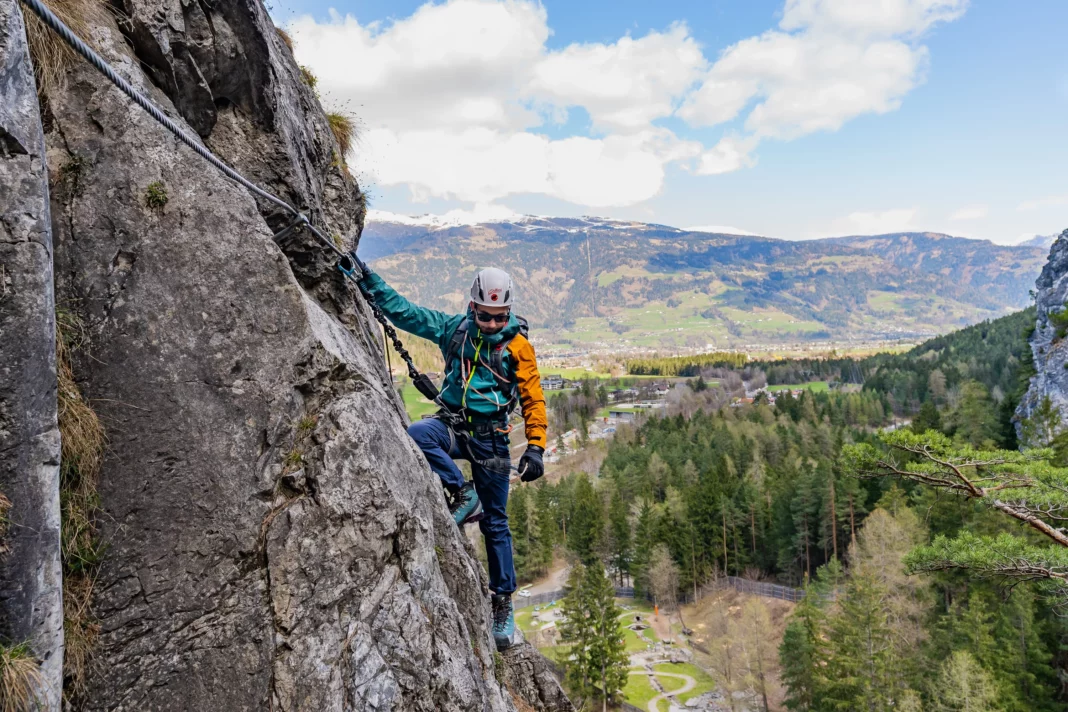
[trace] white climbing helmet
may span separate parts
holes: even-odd
[[[485,306],[504,307],[512,305],[514,286],[509,274],[497,268],[488,268],[480,271],[476,276],[471,288],[471,298],[474,303]]]

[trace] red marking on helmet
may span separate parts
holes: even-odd
[[[498,301],[501,295],[502,289],[494,289],[489,291],[489,297],[491,301]]]

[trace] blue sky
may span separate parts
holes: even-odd
[[[1003,241],[1068,229],[1068,55],[1062,49],[1068,6],[1063,0],[872,0],[704,0],[700,2],[457,0],[429,4],[404,0],[275,1],[271,12],[295,36],[297,58],[318,74],[323,104],[358,116],[363,137],[349,158],[372,195],[372,208],[398,213],[597,215],[681,226],[719,226],[789,238],[918,229]]]

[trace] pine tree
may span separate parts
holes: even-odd
[[[585,600],[584,580],[587,570],[580,563],[572,567],[568,582],[569,592],[561,602],[562,619],[558,624],[562,643],[568,644],[568,652],[564,661],[565,677],[568,687],[573,694],[585,698],[591,696],[591,681],[589,677],[590,657],[590,646],[595,633]]]
[[[573,694],[586,698],[601,697],[603,710],[625,684],[629,663],[624,641],[620,634],[618,619],[622,612],[614,603],[614,589],[603,568],[598,562],[588,567],[577,565],[573,568],[569,581],[570,591],[562,603],[563,619],[560,624],[561,640],[570,647],[566,666],[566,679]]]
[[[961,385],[961,397],[959,405],[952,415],[952,422],[955,428],[954,439],[958,443],[978,448],[989,448],[995,444],[997,433],[997,425],[994,408],[987,389],[981,384],[975,381],[967,381]]]
[[[629,658],[625,650],[625,642],[619,630],[619,616],[623,613],[614,603],[614,589],[602,566],[597,563],[586,569],[583,584],[583,596],[593,634],[588,657],[590,669],[589,677],[597,682],[602,700],[602,710],[607,710],[607,705],[612,702],[616,694],[625,684],[628,676]]]
[[[630,576],[631,558],[631,539],[630,524],[627,518],[627,508],[618,490],[613,493],[609,511],[611,539],[612,564],[619,578],[619,585],[624,586],[624,576]]]
[[[932,712],[993,712],[1005,709],[999,705],[996,689],[990,676],[968,651],[954,651],[950,658],[943,663],[938,680],[932,691]]]
[[[638,512],[634,539],[635,543],[633,560],[631,566],[635,598],[640,599],[644,598],[650,590],[648,575],[652,550],[655,543],[654,538],[654,532],[656,528],[656,520],[655,511],[649,501],[643,501]]]
[[[914,433],[921,434],[929,430],[941,431],[942,427],[942,419],[937,407],[934,402],[930,400],[926,400],[922,405],[918,414],[914,417],[910,427]]]
[[[543,506],[542,502],[547,499],[540,496],[540,489],[548,489],[544,484],[538,491],[539,495],[535,499],[538,505],[534,512],[534,519],[533,528],[536,533],[531,558],[531,568],[535,570],[538,575],[544,574],[552,566],[554,549],[557,537],[557,527],[551,510],[547,505]]]
[[[519,488],[511,493],[507,505],[509,525],[512,535],[513,555],[515,574],[518,580],[523,581],[529,580],[535,573],[532,569],[530,556],[532,552],[531,521],[529,515],[527,489]]]
[[[882,452],[867,444],[850,446],[843,451],[843,465],[846,470],[868,477],[898,477],[923,484],[973,500],[1000,515],[1027,525],[1041,537],[1027,537],[1006,533],[995,536],[979,535],[964,529],[953,539],[939,534],[930,546],[919,547],[906,557],[906,564],[912,573],[965,568],[982,575],[1041,582],[1058,597],[1068,598],[1068,534],[1061,528],[1060,511],[1068,505],[1068,469],[1049,466],[1051,450],[1042,449],[1020,452],[990,450],[980,451],[954,445],[946,436],[929,431],[921,436],[904,429],[881,436],[890,451]]]
[[[887,712],[893,709],[898,678],[893,665],[894,659],[892,633],[885,607],[886,592],[871,574],[857,573],[850,578],[841,601],[839,614],[831,619],[829,626],[830,653],[823,673],[825,677],[823,700],[826,709],[841,710],[868,710],[872,712]]]
[[[806,588],[806,596],[797,607],[785,631],[779,651],[782,679],[787,689],[785,704],[789,710],[806,711],[821,709],[824,677],[828,654],[825,635],[826,619],[818,589],[814,584]]]
[[[604,518],[602,501],[585,473],[577,475],[572,503],[567,535],[568,547],[585,565],[597,560],[597,554],[603,542],[604,530]]]

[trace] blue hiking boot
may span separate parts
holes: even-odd
[[[469,523],[479,521],[484,518],[479,499],[476,493],[473,482],[468,482],[453,495],[449,507],[457,525],[461,527]]]
[[[516,631],[510,594],[493,594],[491,602],[493,620],[492,625],[492,632],[498,651],[506,650],[514,644]]]

